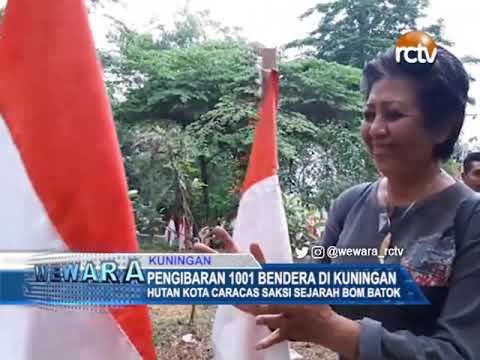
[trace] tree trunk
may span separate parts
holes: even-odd
[[[203,198],[203,202],[205,213],[205,215],[204,224],[208,224],[209,218],[210,218],[209,195],[209,187],[208,189],[209,179],[208,174],[207,163],[206,159],[203,156],[199,158],[200,166],[200,172],[201,180],[204,185],[202,189]]]

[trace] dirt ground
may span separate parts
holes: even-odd
[[[189,324],[190,317],[192,306],[188,305],[163,305],[150,307],[154,331],[154,339],[156,347],[158,359],[179,360],[205,360],[212,359],[211,332],[216,306],[197,305],[193,324]],[[296,350],[298,354],[302,356],[294,360],[337,360],[336,355],[322,347],[305,343],[292,343],[292,348]],[[187,335],[185,341],[181,338]]]

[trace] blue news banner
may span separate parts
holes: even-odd
[[[401,305],[410,304],[428,304],[428,302],[405,269],[399,265],[264,264],[260,266],[250,254],[147,254],[143,253],[127,254],[44,253],[0,253],[0,304],[12,304],[87,307],[144,304],[383,304]]]

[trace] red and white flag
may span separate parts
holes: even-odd
[[[137,247],[132,210],[128,197],[124,171],[113,121],[88,23],[86,10],[82,0],[9,0],[3,20],[0,43],[0,250],[25,251],[44,250],[90,252],[135,252]],[[149,316],[146,306],[113,309],[105,313],[74,310],[51,311],[27,306],[1,306],[0,311],[0,358],[11,360],[51,360],[110,359],[123,360],[156,359]]]
[[[260,119],[256,129],[255,138],[250,156],[246,177],[243,184],[241,198],[233,235],[233,239],[242,252],[248,252],[251,243],[256,242],[261,246],[267,262],[285,263],[291,261],[291,255],[286,218],[283,206],[277,172],[278,167],[276,139],[276,109],[278,101],[278,73],[272,69],[266,81],[265,91],[259,114]],[[215,360],[289,360],[289,350],[287,342],[278,344],[266,350],[260,351],[255,350],[255,345],[271,332],[265,327],[256,325],[253,316],[243,313],[232,306],[220,306],[217,311],[213,331],[213,337],[215,356]]]

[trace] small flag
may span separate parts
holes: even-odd
[[[233,235],[233,240],[238,245],[242,252],[248,252],[251,243],[256,242],[260,245],[268,262],[282,263],[291,262],[291,255],[286,218],[283,206],[277,171],[278,167],[276,137],[276,110],[278,101],[279,85],[278,73],[273,69],[269,74],[264,84],[264,96],[259,113],[259,122],[257,126],[246,176],[243,185],[240,203]],[[255,350],[255,344],[268,335],[270,331],[265,326],[257,326],[253,316],[243,313],[232,306],[220,306],[217,311],[213,331],[214,350],[216,360],[289,360],[289,351],[287,342],[276,345],[269,349],[261,351]]]
[[[111,112],[102,79],[102,75],[88,23],[86,10],[82,0],[11,0],[7,4],[0,37],[0,250],[25,251],[133,252],[137,250],[134,222],[128,195],[123,166]],[[114,359],[119,360],[156,359],[149,316],[146,307],[127,307],[100,312],[59,309],[55,311],[25,306],[1,306],[0,311],[0,328],[1,358],[12,360]]]

